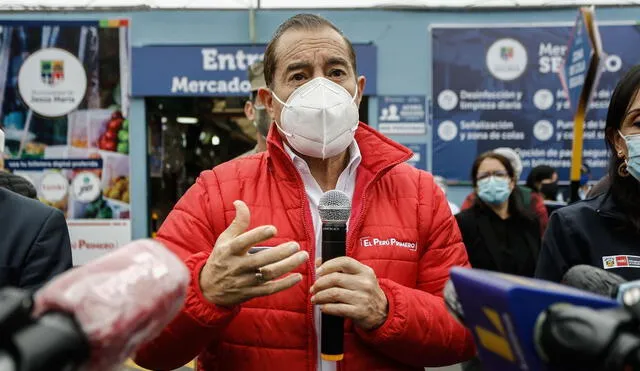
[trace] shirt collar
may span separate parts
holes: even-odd
[[[348,148],[349,154],[349,161],[347,166],[345,170],[348,170],[348,173],[350,176],[354,174],[356,169],[360,164],[362,159],[360,150],[358,145],[355,139],[354,139]],[[299,169],[298,165],[304,165],[308,171],[308,166],[305,161],[292,150],[286,142],[283,142],[283,144],[285,151],[291,159],[294,164]]]

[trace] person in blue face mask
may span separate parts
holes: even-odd
[[[628,280],[640,280],[640,251],[638,244],[640,237],[640,94],[640,66],[635,66],[620,80],[612,95],[607,115],[605,131],[606,143],[611,153],[607,180],[597,197],[589,198],[560,209],[551,216],[547,232],[544,237],[535,277],[559,282],[568,269],[575,265],[586,264],[605,269],[622,276]]]
[[[507,158],[494,152],[487,152],[476,159],[472,167],[471,177],[476,197],[474,206],[456,215],[471,264],[474,268],[478,268],[530,277],[534,274],[541,237],[539,230],[538,218],[529,210],[524,207],[521,191],[516,186],[514,169]]]
[[[488,152],[479,156],[474,162],[471,173],[471,178],[475,194],[473,206],[455,215],[472,267],[477,268],[529,277],[533,276],[536,264],[541,239],[539,222],[539,218],[524,205],[522,191],[516,185],[517,176],[512,164],[506,157],[495,152]],[[475,358],[462,364],[463,371],[479,371],[483,369],[479,359]]]

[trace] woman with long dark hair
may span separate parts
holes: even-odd
[[[479,156],[472,165],[471,177],[476,197],[474,205],[456,216],[468,254],[471,265],[478,268],[530,277],[534,274],[540,242],[539,222],[536,216],[524,207],[521,192],[516,185],[515,172],[509,160],[503,156],[494,152],[488,152]]]
[[[611,154],[610,157],[608,189],[598,197],[579,202],[563,208],[552,214],[544,239],[535,277],[559,282],[568,269],[574,265],[585,264],[606,269],[618,274],[629,280],[640,279],[640,97],[638,93],[640,86],[640,66],[635,66],[620,80],[613,93],[609,106],[605,130],[606,142]]]

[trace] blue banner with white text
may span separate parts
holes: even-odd
[[[520,153],[524,167],[521,180],[525,180],[531,168],[543,164],[556,167],[561,182],[568,182],[571,163],[573,114],[562,86],[559,74],[568,45],[572,27],[568,26],[527,27],[432,28],[433,78],[433,173],[444,177],[449,181],[470,181],[469,172],[475,158],[481,153],[499,147],[511,147]],[[583,161],[591,170],[591,180],[597,180],[606,173],[608,155],[604,139],[604,129],[609,99],[618,80],[634,65],[640,62],[640,49],[628,46],[640,44],[640,28],[634,24],[622,25],[599,25],[604,53],[608,54],[603,61],[603,72],[590,104],[585,123]]]
[[[378,96],[378,129],[381,133],[389,135],[424,135],[426,131],[426,110],[425,106],[426,102],[424,96],[418,96],[413,95],[409,96]]]
[[[251,87],[247,74],[247,67],[263,59],[266,45],[215,45],[213,46],[148,46],[132,48],[132,96],[245,96],[250,93]],[[376,47],[371,44],[354,44],[358,74],[366,76],[365,95],[376,95],[377,58]]]

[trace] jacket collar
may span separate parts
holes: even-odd
[[[622,221],[627,221],[627,217],[625,215],[617,206],[613,198],[611,192],[611,188],[608,191],[594,199],[596,202],[596,212],[602,217],[614,219]]]
[[[412,151],[386,137],[364,123],[360,122],[355,134],[355,139],[362,155],[360,166],[366,169],[373,174],[377,174],[396,164],[409,160],[413,155]],[[275,125],[271,125],[269,133],[267,137],[267,159],[274,167],[276,177],[282,178],[291,179],[290,169],[292,168],[292,161],[285,151],[282,138]]]
[[[504,267],[504,256],[499,244],[498,243],[498,238],[495,232],[491,219],[495,218],[499,219],[499,217],[485,204],[479,199],[477,199],[473,207],[476,213],[479,232],[483,238],[487,249],[495,262],[497,267]],[[528,228],[524,229],[522,234],[524,241],[533,257],[537,260],[540,241],[534,237],[539,233],[539,227],[536,222],[536,228]]]

